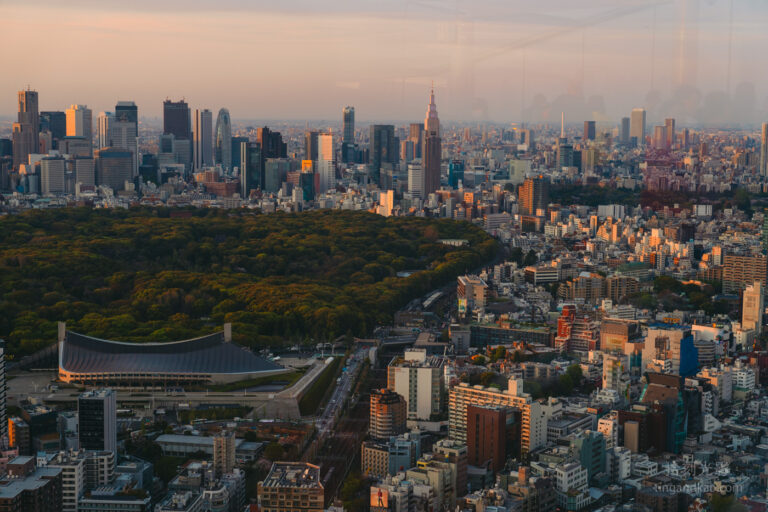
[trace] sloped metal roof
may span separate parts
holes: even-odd
[[[229,342],[225,342],[223,332],[183,341],[162,343],[132,343],[104,340],[68,331],[61,347],[60,362],[62,369],[75,373],[184,373],[231,374],[276,371],[284,368],[256,355],[244,348]]]

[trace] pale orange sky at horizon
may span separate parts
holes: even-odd
[[[768,49],[764,27],[768,18],[768,3],[751,0],[733,3],[716,0],[679,0],[663,2],[588,0],[575,5],[564,0],[553,0],[545,7],[531,7],[529,2],[482,2],[393,1],[382,8],[380,3],[343,1],[318,4],[303,1],[264,6],[243,0],[134,2],[127,8],[116,2],[77,0],[67,3],[0,0],[0,16],[5,21],[0,37],[5,71],[0,82],[0,115],[15,115],[16,91],[29,85],[40,93],[40,110],[62,110],[72,103],[87,104],[93,111],[112,110],[117,100],[135,100],[141,116],[161,116],[162,100],[186,98],[192,108],[229,109],[234,119],[338,119],[344,105],[355,105],[358,121],[423,119],[430,81],[434,80],[441,119],[507,122],[558,120],[561,109],[572,122],[590,118],[612,123],[638,105],[649,109],[649,121],[672,114],[685,122],[757,122],[768,115],[767,71],[753,60]]]

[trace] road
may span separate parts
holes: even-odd
[[[372,369],[365,383],[360,384],[355,401],[350,404],[348,414],[341,419],[329,433],[326,442],[314,460],[321,467],[321,479],[325,488],[326,505],[330,504],[337,495],[348,472],[359,464],[361,445],[367,434],[370,409],[370,390],[386,386],[386,369]]]
[[[339,415],[359,374],[360,369],[368,354],[368,349],[359,349],[350,356],[346,363],[346,371],[341,374],[332,394],[322,413],[316,420],[316,427],[318,431],[318,436],[321,441],[326,439],[329,433],[332,433],[335,427],[336,419]]]

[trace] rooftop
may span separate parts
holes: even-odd
[[[320,468],[315,465],[307,463],[279,462],[274,462],[270,472],[262,483],[262,487],[288,487],[311,488],[322,488],[320,481]]]
[[[171,434],[162,434],[155,439],[156,443],[182,444],[189,445],[195,445],[212,447],[214,443],[214,437],[208,436],[183,435]],[[242,439],[234,439],[237,447],[245,441]]]
[[[61,473],[61,469],[45,467],[35,469],[32,473],[24,477],[0,480],[0,499],[4,499],[11,498],[25,491],[38,489],[45,486],[50,480]]]
[[[225,340],[224,331],[189,340],[161,343],[133,343],[105,340],[67,331],[60,350],[60,368],[73,373],[192,373],[215,374],[243,374],[282,370],[283,367],[257,356],[248,350]]]

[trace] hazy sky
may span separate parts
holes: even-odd
[[[0,114],[10,115],[16,111],[16,91],[28,85],[39,91],[41,110],[62,110],[71,103],[85,103],[95,111],[112,110],[117,99],[137,101],[140,115],[160,116],[164,98],[186,98],[192,108],[229,108],[234,119],[338,119],[343,105],[355,105],[359,123],[374,120],[418,120],[424,117],[430,83],[434,80],[440,117],[445,121],[480,120],[507,122],[558,120],[562,109],[574,123],[590,118],[613,123],[635,106],[649,109],[649,122],[673,115],[682,123],[713,122],[752,123],[768,119],[768,33],[768,2],[764,0],[547,0],[541,1],[493,0],[327,0],[323,1],[193,0],[0,0],[0,63]]]

